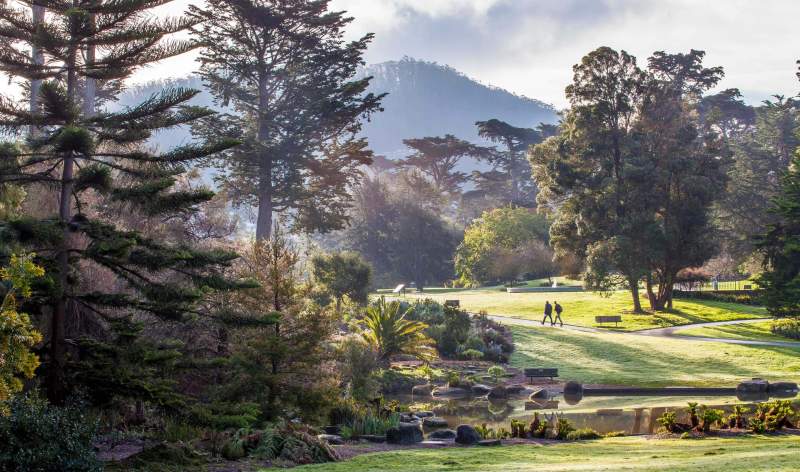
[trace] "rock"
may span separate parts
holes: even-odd
[[[477,443],[482,439],[478,433],[475,428],[469,425],[463,424],[457,427],[456,434],[455,442],[460,444],[467,445],[472,445]]]
[[[319,434],[317,438],[325,441],[329,444],[334,445],[340,445],[345,444],[341,436],[333,434]]]
[[[513,385],[508,385],[506,386],[506,390],[509,395],[517,395],[524,392],[527,388],[523,385],[517,384],[511,384]]]
[[[417,385],[412,387],[412,392],[411,390],[412,395],[429,396],[434,388],[433,384],[423,384],[421,385]]]
[[[469,393],[466,389],[454,387],[453,388],[447,387],[438,387],[433,389],[432,394],[435,397],[461,398],[469,396]]]
[[[420,412],[416,412],[413,414],[419,418],[425,418],[435,416],[435,414],[431,411],[418,411]]]
[[[410,413],[400,414],[400,422],[409,423],[415,423],[419,422],[420,418],[413,414]]]
[[[546,389],[539,389],[530,394],[529,399],[533,400],[542,399],[548,399],[550,395]]]
[[[429,435],[429,439],[438,440],[452,440],[456,438],[456,432],[451,429],[442,429],[431,432]]]
[[[422,422],[423,426],[430,428],[444,428],[448,427],[448,423],[446,419],[439,417],[425,417]]]
[[[341,433],[341,428],[337,425],[334,425],[330,426],[325,426],[323,429],[324,433],[327,434],[336,435],[340,435]]]
[[[483,384],[476,384],[471,387],[472,394],[475,396],[482,396],[486,395],[491,391],[491,387],[488,386]]]
[[[492,388],[488,395],[488,399],[504,399],[508,398],[508,392],[505,386],[499,385]]]
[[[362,435],[358,438],[374,443],[385,443],[386,441],[386,436],[384,435]]]
[[[487,440],[482,440],[477,443],[480,446],[490,446],[488,447],[495,446],[500,446],[501,444],[501,440],[499,439],[489,439]]]
[[[393,444],[405,444],[403,445],[418,443],[424,440],[422,429],[418,424],[400,422],[397,427],[393,427],[388,430],[386,434],[386,442]]]

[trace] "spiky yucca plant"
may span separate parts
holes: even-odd
[[[423,332],[429,326],[425,323],[405,319],[411,310],[411,308],[401,313],[399,301],[387,302],[384,296],[378,301],[367,308],[364,316],[362,337],[377,349],[381,360],[387,362],[392,356],[402,354],[411,355],[424,360],[435,358],[435,351],[432,346],[433,341]]]

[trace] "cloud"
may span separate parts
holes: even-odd
[[[559,107],[565,107],[564,87],[571,81],[573,64],[590,51],[602,45],[625,50],[637,56],[642,65],[655,50],[675,52],[699,49],[707,51],[706,64],[724,66],[726,73],[721,88],[739,87],[751,103],[757,103],[775,93],[794,95],[800,88],[794,75],[796,59],[800,58],[797,37],[796,19],[800,17],[800,0],[705,0],[490,0],[332,0],[332,8],[347,11],[355,19],[348,32],[351,38],[373,31],[377,36],[367,53],[367,61],[373,63],[399,59],[406,56],[448,64],[478,80],[552,103]],[[171,75],[183,75],[197,67],[192,56],[185,56],[148,69],[137,75],[138,80]],[[177,6],[188,4],[190,0],[178,0]]]

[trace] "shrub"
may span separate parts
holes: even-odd
[[[461,353],[462,357],[468,360],[479,360],[483,358],[484,354],[484,353],[478,350],[474,349],[468,349]]]
[[[511,419],[511,437],[518,438],[527,438],[528,432],[525,423],[515,419]]]
[[[487,373],[491,376],[493,377],[495,383],[499,383],[500,379],[505,376],[506,372],[504,368],[500,366],[492,366],[492,367],[488,369]]]
[[[627,435],[628,434],[624,431],[613,431],[604,434],[604,437],[609,438],[619,437],[623,437]]]
[[[656,420],[667,432],[673,433],[676,431],[677,417],[674,411],[667,410]]]
[[[704,404],[701,408],[701,428],[704,433],[708,433],[713,425],[721,423],[724,417],[724,412],[723,410],[707,408]]]
[[[568,433],[566,439],[570,441],[581,440],[590,440],[599,439],[603,437],[600,433],[590,428],[580,428],[582,429],[577,429]]]
[[[757,418],[753,418],[748,421],[748,424],[750,431],[756,434],[762,434],[766,432],[766,425],[764,421]]]
[[[100,471],[102,467],[95,457],[92,443],[97,430],[97,422],[88,419],[85,415],[85,405],[78,401],[73,401],[62,407],[53,406],[33,393],[16,397],[8,403],[9,414],[5,416],[0,415],[0,470],[42,472],[52,471],[67,472],[77,472]]]
[[[776,319],[772,324],[771,329],[772,333],[781,336],[794,339],[800,339],[800,320],[793,318]]]
[[[575,431],[575,429],[570,422],[566,418],[560,417],[557,421],[555,431],[555,438],[561,440],[566,440],[569,434]]]

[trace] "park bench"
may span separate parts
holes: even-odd
[[[450,307],[459,308],[460,306],[460,301],[458,300],[446,300],[444,304],[445,307]]]
[[[558,377],[558,368],[525,368],[524,373],[525,377],[531,381],[528,383],[533,383],[533,378],[550,378],[551,380],[555,377]]]
[[[604,316],[595,316],[595,322],[599,324],[603,323],[607,323],[614,322],[616,327],[618,323],[622,321],[622,319],[620,315],[606,315]]]
[[[405,294],[405,288],[406,288],[405,284],[400,284],[392,290],[392,293],[397,294],[401,293],[404,294]]]

